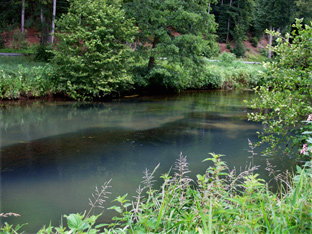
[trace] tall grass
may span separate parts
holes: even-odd
[[[96,189],[96,193],[90,201],[91,208],[87,215],[83,214],[73,214],[66,216],[67,224],[59,227],[44,227],[37,233],[308,233],[312,232],[311,212],[312,202],[312,172],[311,161],[307,162],[304,167],[297,167],[297,172],[290,178],[288,173],[275,177],[279,186],[279,191],[273,194],[267,183],[256,174],[257,166],[251,166],[246,170],[238,173],[234,170],[230,171],[225,162],[221,159],[221,155],[213,154],[204,161],[212,163],[203,175],[196,175],[198,180],[194,181],[188,177],[189,170],[186,156],[180,155],[174,166],[172,174],[168,173],[161,176],[163,182],[160,188],[153,188],[155,168],[152,172],[145,170],[142,183],[137,190],[137,195],[129,199],[126,195],[115,198],[116,205],[109,208],[114,210],[120,215],[114,216],[112,224],[96,224],[96,220],[99,216],[89,216],[91,210],[102,205],[108,193],[109,182],[104,184],[101,190]],[[18,233],[11,225],[5,224],[0,231],[6,230],[6,233]]]
[[[57,91],[57,84],[53,78],[53,67],[46,63],[42,63],[34,62],[31,57],[25,57],[0,57],[0,99],[12,99],[25,98],[40,97],[44,96],[49,95]]]
[[[219,56],[219,62],[211,62],[207,59],[204,65],[205,67],[205,73],[198,79],[193,80],[189,88],[204,88],[211,87],[209,88],[230,89],[251,89],[262,84],[263,80],[263,76],[262,76],[264,69],[262,65],[254,64],[245,64],[240,60],[236,60],[235,54],[228,53],[224,53]]]

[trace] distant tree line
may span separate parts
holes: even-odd
[[[219,42],[226,42],[235,41],[237,51],[241,48],[242,41],[250,39],[253,45],[257,45],[258,41],[263,35],[266,29],[279,31],[282,33],[290,32],[290,25],[295,22],[295,18],[304,18],[303,23],[308,24],[312,19],[312,0],[221,0],[212,5],[212,12],[215,16],[218,27],[217,33]],[[272,45],[272,35],[269,39],[269,44]]]
[[[266,29],[277,30],[283,32],[290,31],[289,25],[295,21],[295,18],[304,18],[304,23],[308,24],[312,19],[312,0],[218,0],[197,0],[196,2],[203,8],[209,8],[209,12],[215,16],[215,20],[218,25],[217,33],[219,42],[224,42],[236,41],[236,47],[249,37],[255,38],[255,41],[261,37]],[[53,12],[56,12],[55,19],[60,18],[61,15],[68,12],[71,0],[1,0],[0,9],[0,32],[6,30],[15,28],[19,25],[22,33],[24,28],[34,27],[41,31],[41,42],[44,44],[52,40],[50,35],[53,30]],[[166,18],[165,14],[158,15],[156,4],[163,8],[168,4],[173,6],[184,1],[162,1],[154,0],[152,6],[150,1],[122,0],[123,8],[128,9],[130,5],[134,10],[136,6],[136,12],[132,12],[130,15],[138,20],[145,20],[142,17],[142,11],[148,11],[152,12],[151,16],[161,19]],[[171,11],[178,11],[178,9],[172,7]],[[181,20],[189,20],[186,18]]]

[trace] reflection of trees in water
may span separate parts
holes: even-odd
[[[194,145],[204,137],[212,138],[215,132],[222,131],[226,138],[236,138],[242,131],[255,130],[255,126],[244,122],[246,118],[245,113],[236,110],[229,106],[230,101],[236,96],[232,93],[208,92],[210,93],[188,93],[182,96],[174,96],[167,98],[154,99],[150,98],[130,101],[105,103],[93,103],[62,102],[52,103],[32,102],[26,105],[10,104],[2,107],[3,125],[8,126],[18,126],[16,134],[24,134],[26,138],[24,144],[16,144],[11,147],[3,147],[3,157],[7,159],[7,165],[14,161],[15,165],[21,165],[27,161],[30,168],[34,165],[44,166],[45,164],[56,165],[60,176],[64,176],[64,170],[58,166],[66,161],[67,165],[66,172],[70,172],[77,165],[86,169],[93,168],[96,163],[104,160],[105,155],[113,155],[119,152],[119,149],[126,148],[129,153],[140,147],[161,147],[165,144],[174,146],[179,145]],[[38,131],[52,130],[55,136],[33,141],[33,135]],[[74,133],[63,134],[64,128],[69,128]],[[91,155],[93,160],[86,160],[86,155]],[[218,106],[218,101],[223,104]],[[120,150],[120,155],[125,154]]]
[[[88,116],[89,117],[93,115],[95,116],[108,113],[112,111],[111,107],[104,103],[100,104],[86,104],[71,102],[54,102],[28,101],[26,102],[9,102],[4,104],[0,104],[1,122],[1,128],[6,129],[13,126],[24,126],[28,124],[49,124],[58,123],[59,121],[72,120],[76,117],[80,118],[84,116]]]
[[[49,124],[58,123],[61,121],[72,121],[85,118],[88,119],[97,118],[102,115],[111,116],[117,118],[126,111],[130,119],[134,115],[140,115],[142,112],[162,115],[166,112],[181,111],[188,112],[200,107],[202,111],[220,111],[225,112],[232,111],[240,107],[244,108],[242,100],[254,95],[247,92],[242,94],[235,92],[224,92],[216,91],[214,92],[202,92],[186,93],[182,95],[165,97],[151,97],[132,100],[116,101],[105,103],[99,103],[59,102],[34,101],[16,102],[6,102],[0,104],[1,128],[6,129],[13,126],[23,126],[27,124]]]
[[[16,135],[24,135],[23,144],[16,144],[11,147],[3,147],[3,156],[21,164],[26,160],[32,168],[32,163],[42,165],[42,160],[53,165],[66,160],[75,166],[79,160],[85,162],[82,164],[86,169],[92,161],[101,160],[100,155],[112,155],[121,148],[128,148],[130,152],[139,147],[148,146],[158,148],[165,144],[178,145],[191,145],[201,141],[203,137],[212,137],[215,132],[222,131],[226,138],[235,138],[242,132],[256,129],[254,125],[245,123],[245,113],[230,106],[230,101],[236,102],[236,93],[218,92],[200,93],[202,92],[162,98],[145,98],[138,100],[104,103],[51,102],[53,103],[32,102],[21,105],[15,103],[3,106],[1,110],[2,120],[2,127],[7,126],[8,134],[14,134],[9,131],[16,128]],[[56,136],[37,140],[33,140],[38,131],[46,132],[51,131]],[[85,160],[85,154],[93,156],[91,161]],[[64,134],[64,129],[67,129],[74,133]],[[60,175],[64,174],[63,169],[59,168]],[[66,169],[70,171],[70,166]]]

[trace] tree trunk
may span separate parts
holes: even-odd
[[[56,8],[56,0],[53,0],[53,6],[52,21],[52,26],[50,38],[50,43],[53,44],[54,36],[55,24]]]
[[[40,12],[40,16],[41,24],[44,20],[43,11],[43,7],[41,4]]]
[[[25,12],[25,0],[23,0],[22,3],[21,19],[21,33],[24,33],[24,26]]]
[[[269,38],[269,46],[272,46],[273,37],[270,33]],[[271,59],[272,57],[272,52],[270,48],[268,51],[268,58]],[[270,25],[270,31],[272,31],[273,30],[272,25],[271,23]]]
[[[41,11],[40,15],[41,23],[41,43],[42,45],[46,45],[49,41],[49,30],[48,25],[46,21],[46,19],[44,15],[43,8],[43,6],[41,6]]]
[[[148,67],[149,68],[153,68],[155,63],[155,57],[153,56],[151,56],[149,60]],[[156,36],[153,41],[152,50],[155,48],[156,48],[156,47],[159,42],[159,37]],[[151,51],[151,55],[153,52],[154,51]]]
[[[45,38],[44,33],[44,26],[45,22],[43,12],[43,7],[41,4],[40,14],[41,28],[41,43],[43,46],[44,42],[44,36]]]
[[[229,14],[228,20],[227,33],[226,42],[229,42],[229,38],[230,24],[230,16]],[[230,0],[230,9],[232,5],[232,0]]]

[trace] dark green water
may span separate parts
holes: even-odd
[[[46,224],[59,225],[63,214],[82,212],[89,209],[88,200],[95,188],[112,178],[111,189],[112,194],[105,205],[106,208],[115,205],[111,202],[116,196],[128,193],[131,198],[142,179],[144,168],[152,170],[160,162],[157,177],[168,171],[181,152],[187,156],[193,179],[197,173],[203,174],[209,164],[200,162],[208,156],[209,151],[226,155],[224,159],[230,167],[243,168],[251,162],[247,139],[257,142],[257,131],[261,130],[261,125],[247,121],[246,116],[247,110],[243,101],[253,98],[254,94],[249,92],[236,92],[214,91],[211,92],[190,92],[175,96],[141,98],[115,101],[109,103],[47,102],[10,103],[1,105],[1,206],[0,213],[13,212],[20,214],[18,218],[2,218],[1,222],[20,223],[29,223],[23,230],[33,234]],[[283,171],[291,166],[289,158],[274,158],[269,160]],[[266,179],[265,158],[258,156],[253,159],[254,164],[262,165],[258,172]],[[115,213],[105,210],[101,221],[108,222]]]

